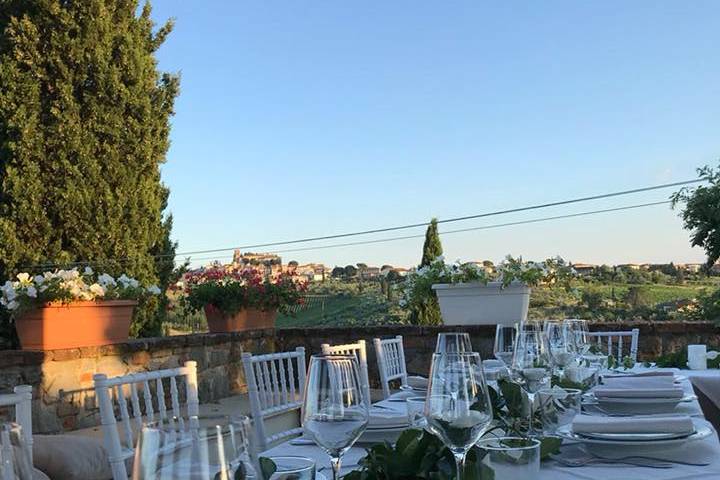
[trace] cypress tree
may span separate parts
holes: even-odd
[[[0,0],[0,280],[4,281],[19,271],[40,271],[39,263],[50,266],[89,262],[93,268],[115,275],[126,273],[145,283],[168,283],[172,270],[175,245],[169,238],[173,218],[164,214],[169,191],[161,182],[160,169],[169,146],[170,119],[179,90],[179,76],[158,71],[155,53],[173,28],[172,20],[157,29],[150,17],[151,9],[147,2],[138,15],[139,0]],[[132,334],[159,334],[158,301],[137,312]]]
[[[423,249],[423,253],[420,266],[425,266],[429,265],[438,257],[442,255],[443,251],[437,227],[437,219],[433,218],[427,229]]]

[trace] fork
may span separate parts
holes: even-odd
[[[618,459],[614,459],[610,460],[597,457],[588,457],[577,459],[567,459],[556,456],[551,456],[552,459],[564,466],[573,468],[586,466],[614,464],[641,467],[661,469],[667,469],[672,468],[672,464],[668,463],[647,463],[637,462],[624,459],[627,458],[634,458],[632,457],[626,457]]]

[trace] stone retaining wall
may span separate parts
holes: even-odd
[[[260,330],[230,334],[201,334],[133,340],[123,344],[42,352],[0,351],[0,392],[5,392],[19,384],[31,384],[34,390],[33,415],[35,432],[43,433],[64,431],[98,425],[99,417],[92,388],[93,373],[102,372],[110,376],[179,366],[190,359],[198,362],[200,402],[209,403],[231,395],[245,392],[245,382],[240,361],[242,352],[262,353],[291,350],[298,346],[305,346],[308,355],[318,352],[322,343],[340,344],[365,339],[368,343],[368,358],[371,382],[377,382],[378,377],[372,338],[403,335],[408,370],[412,373],[427,373],[437,334],[442,331],[462,330],[470,334],[475,348],[486,358],[491,357],[495,326],[474,326],[457,329],[449,327],[384,326],[376,327],[281,329]],[[641,359],[649,359],[684,347],[689,343],[702,343],[720,345],[720,329],[709,323],[659,323],[638,322],[634,323],[592,325],[591,330],[628,330],[636,327],[641,329],[639,351]]]

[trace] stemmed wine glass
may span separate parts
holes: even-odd
[[[303,426],[306,433],[330,456],[334,480],[338,480],[342,455],[357,441],[368,425],[370,400],[364,393],[357,361],[354,356],[338,355],[312,355],[310,363],[303,407]]]
[[[512,360],[514,348],[518,330],[518,325],[516,324],[510,326],[498,324],[496,327],[496,331],[494,343],[494,354],[495,358],[503,362],[506,366],[510,366]]]
[[[438,333],[435,353],[455,353],[472,352],[473,350],[471,343],[469,334],[461,332],[451,332],[447,333]]]
[[[575,343],[564,327],[563,322],[553,321],[546,321],[544,324],[544,332],[547,337],[551,355],[555,364],[559,369],[563,369],[571,364],[576,358]]]
[[[546,335],[538,328],[532,328],[528,327],[518,333],[513,357],[510,370],[510,374],[513,381],[519,384],[528,397],[530,409],[528,436],[532,437],[534,433],[534,404],[535,394],[540,390],[549,386],[552,373],[552,362]]]
[[[488,429],[493,417],[488,388],[484,378],[481,360],[478,353],[467,352],[463,353],[455,353],[433,354],[429,387],[425,405],[425,415],[427,423],[427,429],[437,436],[454,455],[456,462],[456,478],[460,480],[466,455],[469,450],[482,436]]]
[[[570,343],[572,343],[578,362],[582,361],[583,356],[587,354],[590,350],[589,329],[586,321],[579,319],[565,319],[562,324],[564,334]]]

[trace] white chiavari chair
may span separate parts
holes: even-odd
[[[604,343],[607,349],[608,355],[613,355],[616,360],[621,364],[625,356],[630,356],[635,363],[637,360],[637,356],[639,337],[639,329],[635,328],[630,331],[602,332],[589,332],[588,334],[591,339],[595,339],[598,346],[603,346]],[[623,348],[624,343],[629,343],[627,354]]]
[[[110,378],[101,373],[94,375],[94,386],[100,413],[104,445],[107,452],[114,480],[127,480],[128,476],[126,461],[134,457],[135,439],[142,428],[144,422],[156,422],[172,427],[185,428],[184,419],[199,415],[199,407],[197,373],[197,362],[188,360],[183,367],[131,374]],[[180,391],[183,381],[185,385],[185,401],[181,403]],[[115,412],[119,413],[120,430]]]
[[[33,446],[31,405],[32,399],[32,387],[28,385],[20,385],[13,388],[13,393],[4,394],[0,394],[0,407],[14,407],[14,422],[20,426],[22,431],[22,435],[21,440],[24,444],[29,457],[30,466],[32,466],[32,450]],[[0,478],[5,479],[5,478],[14,479],[12,460],[13,456],[12,446],[10,436],[7,431],[3,433],[0,439],[0,460],[3,464],[0,468]]]
[[[332,346],[326,343],[321,345],[322,353],[328,355],[334,354],[339,355],[352,355],[357,359],[360,371],[363,390],[368,399],[371,399],[367,359],[366,343],[365,340],[359,340],[358,342]]]
[[[374,338],[374,344],[384,399],[391,395],[390,382],[394,380],[399,380],[402,386],[407,385],[407,374],[402,335],[399,335],[393,338],[386,339]]]
[[[303,431],[301,426],[288,429],[271,435],[267,434],[265,422],[268,418],[296,410],[299,412],[302,405],[305,385],[306,371],[305,347],[297,347],[295,351],[258,355],[243,352],[242,359],[250,403],[252,421],[254,426],[258,453],[266,450],[270,445],[290,437],[300,435]]]

